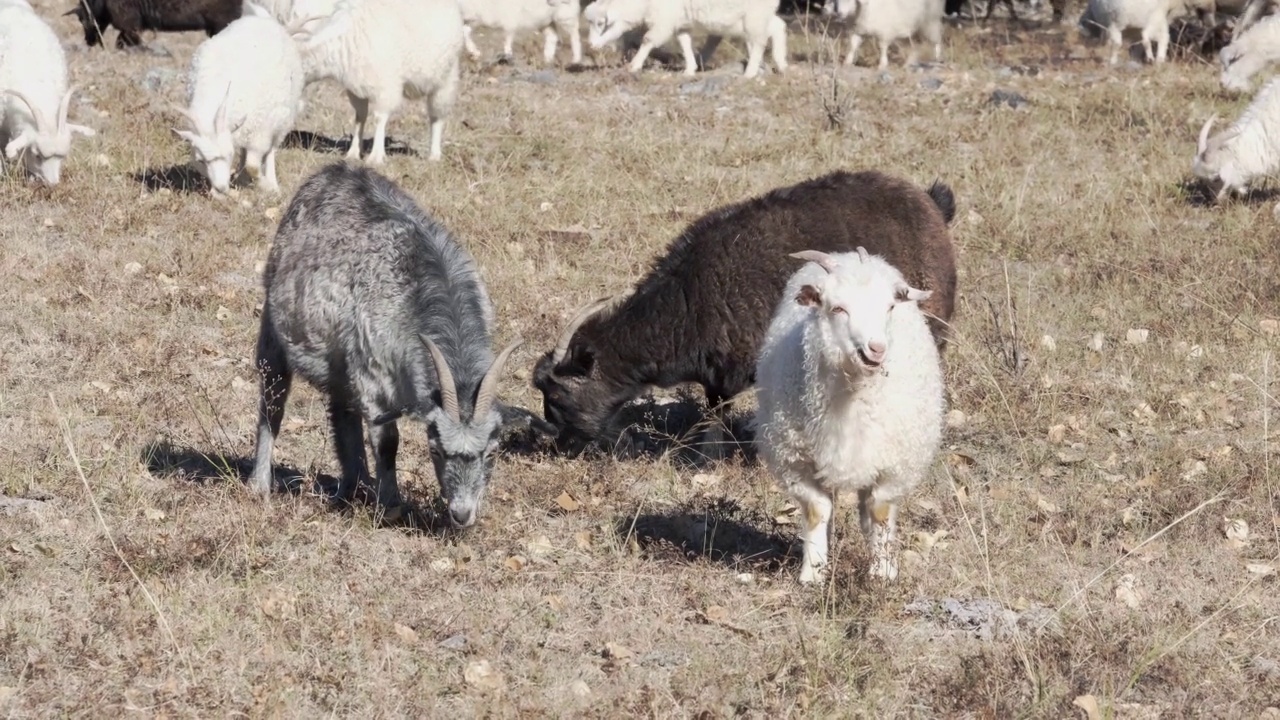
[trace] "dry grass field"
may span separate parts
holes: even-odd
[[[300,127],[320,143],[280,152],[281,197],[247,191],[217,202],[189,183],[186,148],[171,132],[197,34],[150,36],[172,56],[86,49],[61,3],[38,3],[64,40],[79,95],[71,116],[99,131],[76,145],[60,187],[36,188],[11,171],[0,183],[0,715],[15,717],[955,717],[1280,718],[1280,470],[1271,469],[1280,318],[1280,230],[1268,192],[1217,208],[1188,179],[1196,132],[1212,111],[1233,118],[1248,100],[1220,94],[1213,65],[1191,57],[1159,67],[1105,67],[1102,48],[1082,45],[1073,27],[997,22],[948,27],[944,67],[888,70],[833,68],[833,43],[793,25],[790,73],[741,80],[742,45],[726,41],[697,86],[667,67],[629,76],[613,51],[580,72],[539,72],[539,38],[524,39],[515,66],[468,62],[441,164],[395,153],[384,170],[454,230],[478,258],[498,310],[498,345],[523,335],[500,395],[541,412],[528,370],[580,304],[630,285],[684,225],[709,209],[837,168],[871,168],[955,188],[960,290],[954,342],[945,355],[950,421],[936,469],[903,509],[904,569],[896,585],[870,582],[853,509],[839,512],[834,575],[825,588],[800,588],[794,510],[750,454],[689,468],[680,449],[637,457],[563,459],[518,437],[498,463],[479,525],[464,534],[378,523],[368,509],[333,510],[311,489],[337,473],[321,396],[296,384],[275,458],[303,479],[264,505],[243,488],[258,393],[252,360],[262,268],[281,208],[306,175],[341,156],[319,150],[349,132],[350,109],[334,85],[314,85]],[[420,428],[408,425],[401,446],[401,485],[428,517],[437,491]],[[427,127],[417,102],[391,120],[396,147],[425,153]],[[1028,103],[1017,109],[989,101],[996,89],[1020,93]],[[501,45],[493,34],[477,34],[490,59]]]

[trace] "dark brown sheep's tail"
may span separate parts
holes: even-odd
[[[945,223],[949,225],[952,221],[956,213],[955,197],[951,188],[940,180],[935,180],[928,190],[929,195],[933,200],[943,215]]]

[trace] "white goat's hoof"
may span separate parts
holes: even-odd
[[[825,568],[819,568],[806,564],[802,569],[799,578],[799,582],[804,585],[810,585],[821,582],[825,576]]]

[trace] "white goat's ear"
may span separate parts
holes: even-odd
[[[183,130],[175,128],[170,128],[178,137],[194,146],[197,144],[199,136],[195,133],[187,130]]]
[[[919,302],[927,299],[932,295],[932,291],[919,290],[911,287],[905,283],[899,283],[895,285],[895,301],[898,302],[914,301]]]
[[[815,286],[805,284],[800,290],[795,299],[798,304],[805,306],[816,306],[821,304],[821,294]]]
[[[96,135],[96,131],[89,127],[72,123],[68,123],[67,128],[72,134],[79,134],[86,137],[92,137]]]
[[[5,156],[11,160],[14,159],[34,141],[36,135],[29,129],[21,133],[7,144],[5,148]]]

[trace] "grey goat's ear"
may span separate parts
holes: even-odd
[[[558,435],[558,430],[555,426],[526,409],[503,404],[499,404],[502,424],[505,427],[527,426],[547,436],[554,437]]]

